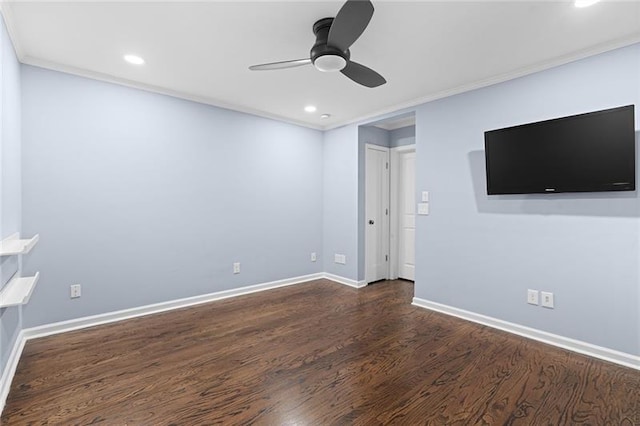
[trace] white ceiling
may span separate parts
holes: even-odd
[[[338,73],[322,73],[309,66],[277,71],[248,71],[248,65],[307,57],[315,39],[311,27],[316,20],[336,14],[343,2],[279,1],[198,1],[69,1],[63,2],[3,1],[2,10],[21,62],[129,85],[322,129],[331,128],[440,97],[515,77],[583,57],[640,41],[640,1],[605,1],[584,9],[575,8],[572,1],[505,2],[415,1],[409,2],[372,0],[376,10],[371,23],[361,38],[351,47],[352,59],[376,70],[388,80],[386,85],[373,89],[361,87]],[[125,53],[135,53],[147,60],[144,66],[133,66],[121,60]],[[306,104],[318,105],[317,113],[309,114],[302,110]],[[319,118],[322,113],[332,114],[328,120]]]

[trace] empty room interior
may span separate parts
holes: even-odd
[[[157,425],[224,424],[307,425],[333,424],[640,425],[640,200],[637,189],[640,119],[640,2],[608,0],[477,2],[351,0],[329,1],[0,1],[0,109],[0,425],[53,424]]]

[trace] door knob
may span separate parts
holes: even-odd
[[[372,225],[374,224],[374,220],[369,220],[369,224]]]

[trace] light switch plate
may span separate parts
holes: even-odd
[[[427,203],[418,203],[418,215],[428,215],[429,213],[429,204]]]
[[[424,202],[429,202],[429,191],[422,191],[422,197],[421,201]]]

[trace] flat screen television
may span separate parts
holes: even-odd
[[[485,132],[485,150],[487,189],[488,195],[573,192],[635,191],[636,171],[634,105],[620,107]]]

